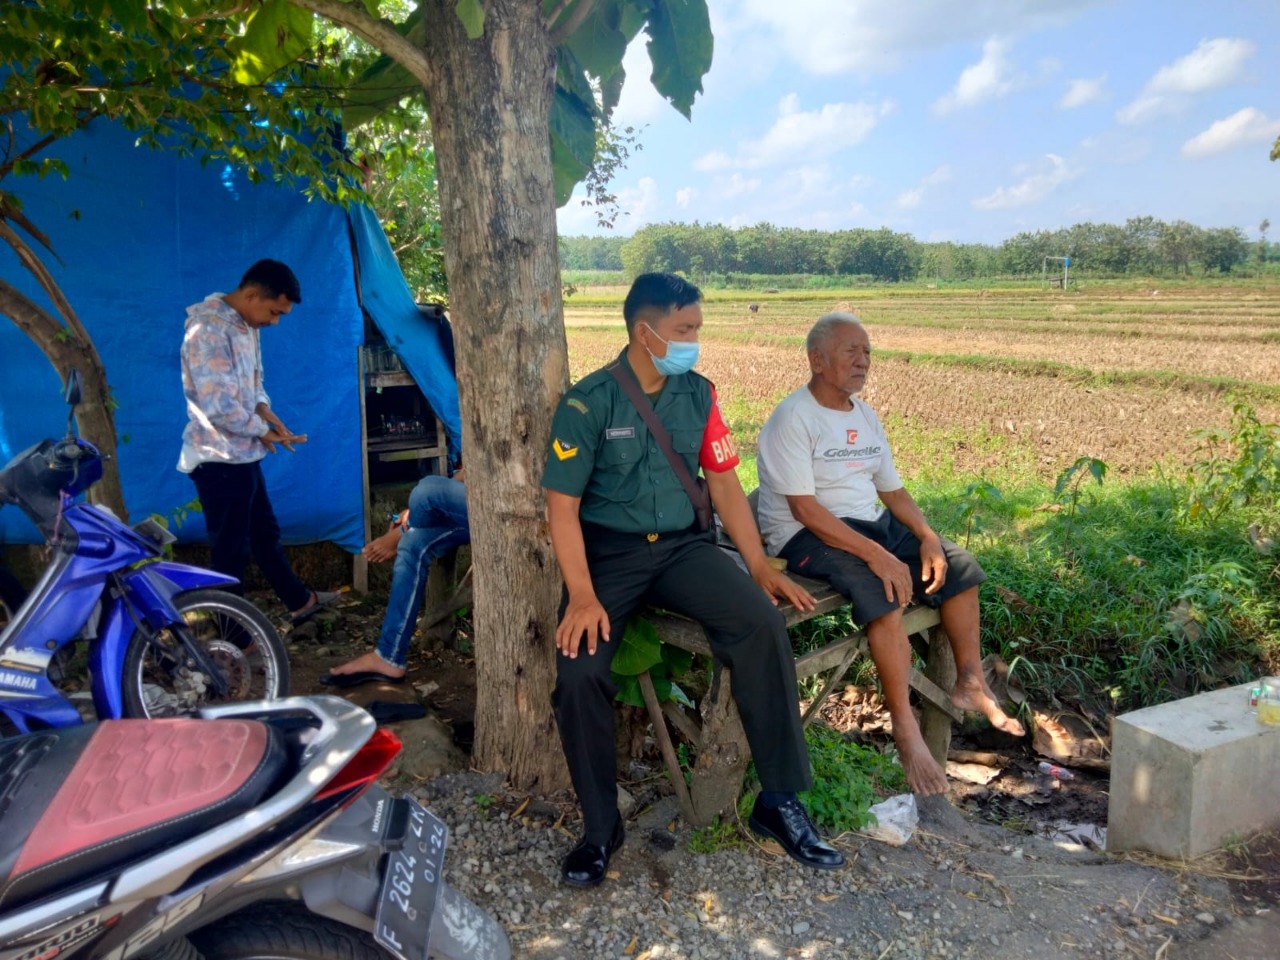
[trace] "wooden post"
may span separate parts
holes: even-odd
[[[944,691],[954,690],[957,673],[949,639],[944,629],[939,625],[930,630],[929,651],[924,675]],[[922,710],[922,721],[921,725],[923,738],[932,756],[944,769],[951,738],[951,716],[924,699]]]

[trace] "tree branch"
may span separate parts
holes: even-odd
[[[375,18],[366,11],[363,6],[336,0],[288,0],[291,4],[318,14],[343,27],[365,40],[400,64],[425,87],[431,79],[431,66],[424,50],[396,30],[391,22],[383,18]]]
[[[573,35],[593,10],[596,0],[580,0],[577,6],[563,23],[558,27],[551,29],[550,38],[553,46],[557,46]],[[549,29],[562,14],[572,0],[567,0],[560,4],[547,21]]]
[[[0,190],[0,222],[7,220],[11,221],[24,230],[58,259],[58,263],[63,263],[52,246],[46,234],[40,230],[18,209],[7,199],[7,195]]]
[[[83,344],[86,349],[93,350],[92,341],[78,317],[53,277],[40,259],[16,231],[5,220],[0,220],[0,235],[14,250],[25,267],[32,272],[61,315],[69,332]]]
[[[7,316],[39,347],[53,360],[50,348],[57,352],[56,332],[62,327],[56,320],[23,293],[0,277],[0,313]]]

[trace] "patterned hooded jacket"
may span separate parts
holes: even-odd
[[[239,313],[214,292],[199,303],[188,307],[181,353],[183,387],[189,420],[185,429],[178,469],[187,474],[203,462],[248,463],[260,460],[267,453],[261,438],[270,427],[255,411],[257,403],[271,404],[264,388],[258,330],[250,328]]]

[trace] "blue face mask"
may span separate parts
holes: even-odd
[[[667,346],[666,356],[659,357],[648,351],[657,372],[664,376],[673,376],[689,372],[694,368],[699,357],[700,346],[699,342],[670,341],[664,340],[646,323],[652,333]]]

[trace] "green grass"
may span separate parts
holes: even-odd
[[[1059,513],[1044,509],[1053,493],[1038,483],[1003,489],[1001,502],[981,516],[983,531],[966,539],[962,495],[956,484],[921,484],[914,491],[931,522],[943,533],[968,545],[990,576],[982,588],[984,649],[998,652],[1040,704],[1064,698],[1127,710],[1247,679],[1280,663],[1280,557],[1266,557],[1254,549],[1244,531],[1250,521],[1267,517],[1267,509],[1234,509],[1210,521],[1190,522],[1181,516],[1189,488],[1154,476],[1124,484],[1084,487],[1073,516],[1064,504]]]
[[[1037,704],[1073,701],[1104,710],[1124,710],[1153,704],[1280,670],[1280,556],[1262,556],[1244,532],[1256,520],[1277,534],[1274,501],[1191,522],[1184,516],[1189,486],[1154,473],[1122,484],[1082,485],[1073,514],[1066,494],[1056,502],[1051,487],[1007,470],[983,479],[1001,493],[998,499],[985,498],[970,516],[965,513],[967,479],[957,479],[940,463],[908,484],[935,529],[973,551],[990,578],[982,588],[983,651],[999,653]],[[848,616],[839,613],[804,623],[792,632],[799,653],[849,631]],[[746,457],[738,472],[747,491],[756,485],[755,460]],[[865,668],[854,681],[869,680]]]

